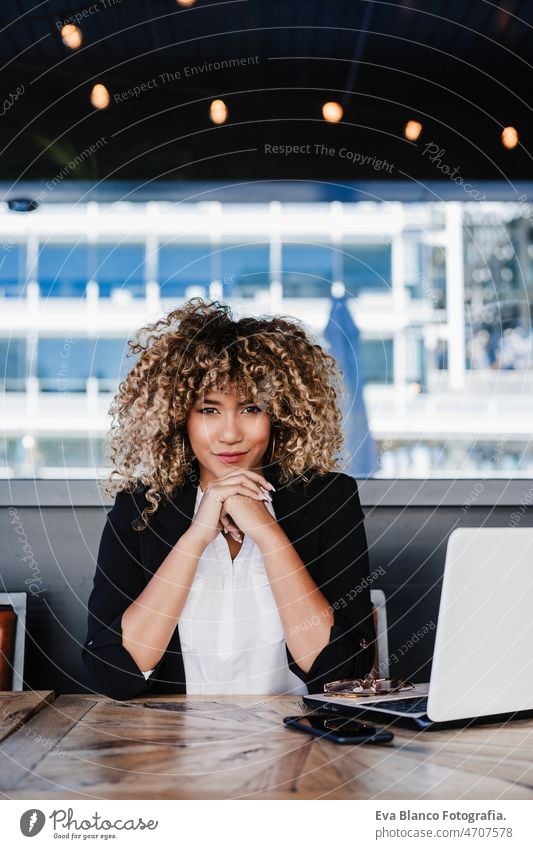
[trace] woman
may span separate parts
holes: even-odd
[[[233,322],[228,306],[195,298],[160,321],[141,330],[130,347],[139,359],[121,385],[111,409],[114,416],[110,446],[113,465],[108,492],[118,491],[103,532],[89,608],[88,634],[82,657],[96,689],[118,700],[155,693],[320,693],[326,681],[364,676],[372,667],[374,633],[368,585],[367,546],[356,480],[335,470],[334,453],[342,447],[341,416],[337,403],[340,382],[334,361],[294,320],[244,318]]]

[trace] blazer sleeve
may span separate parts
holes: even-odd
[[[287,646],[287,655],[290,669],[306,684],[309,693],[323,692],[323,685],[330,681],[363,677],[369,672],[374,662],[375,634],[372,608],[370,597],[369,560],[363,513],[359,499],[357,483],[352,477],[341,474],[339,490],[340,500],[333,501],[328,511],[330,518],[324,527],[320,545],[321,550],[318,562],[308,567],[315,582],[333,609],[334,623],[330,631],[329,642],[316,657],[307,673],[296,664]]]
[[[117,492],[114,506],[108,514],[100,542],[93,587],[88,604],[88,627],[87,638],[82,651],[82,660],[96,691],[118,700],[133,698],[150,690],[151,680],[146,678],[122,643],[121,615],[140,594],[145,586],[139,548],[139,533],[131,528],[131,523],[138,512],[132,492]]]

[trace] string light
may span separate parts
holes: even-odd
[[[227,120],[228,114],[228,110],[226,105],[223,100],[218,99],[211,102],[209,109],[209,115],[210,119],[213,123],[218,125],[222,124]]]
[[[511,149],[515,148],[518,144],[519,140],[519,135],[517,129],[511,126],[503,128],[501,135],[501,139],[503,146],[507,149]]]
[[[82,33],[79,27],[74,24],[64,24],[60,32],[63,43],[69,48],[73,50],[77,49],[81,46],[83,39]]]
[[[415,120],[408,120],[404,126],[404,135],[407,140],[412,141],[416,141],[420,137],[423,127],[421,123]]]
[[[93,107],[97,109],[104,109],[108,107],[110,102],[110,94],[105,85],[99,83],[93,86],[90,97],[90,101]]]
[[[195,4],[196,0],[176,0],[177,5],[180,5],[184,7],[189,7]]]
[[[328,122],[335,123],[339,122],[343,116],[343,108],[339,103],[334,101],[330,101],[323,104],[322,109],[322,115],[324,119]]]

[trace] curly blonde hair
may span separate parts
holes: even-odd
[[[133,525],[136,530],[143,530],[164,496],[168,497],[187,480],[195,460],[187,436],[186,423],[190,409],[209,389],[232,390],[262,404],[271,419],[271,443],[275,433],[274,453],[270,462],[278,465],[281,484],[300,476],[307,483],[314,476],[337,470],[339,459],[333,455],[343,447],[342,416],[338,403],[343,394],[342,379],[333,357],[310,339],[298,321],[285,317],[232,319],[230,307],[215,301],[208,303],[196,296],[156,322],[140,329],[128,344],[131,354],[140,354],[134,366],[120,385],[110,409],[113,420],[108,443],[108,455],[113,467],[106,483],[106,493],[111,496],[122,490],[131,491],[142,484],[147,505]]]

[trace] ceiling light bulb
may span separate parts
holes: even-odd
[[[508,149],[512,149],[516,147],[519,141],[519,136],[518,132],[515,128],[511,126],[507,126],[502,130],[501,137],[502,143],[504,147]]]
[[[66,24],[62,27],[60,32],[63,43],[69,48],[73,50],[77,49],[81,46],[83,39],[82,33],[79,27],[72,23]]]
[[[420,136],[423,128],[421,123],[415,120],[408,120],[404,126],[404,135],[407,140],[412,141],[416,141]]]
[[[211,121],[216,124],[223,124],[227,120],[228,114],[228,110],[226,105],[223,100],[218,99],[211,102],[209,109],[209,116]]]
[[[324,119],[328,122],[335,123],[339,122],[343,116],[343,108],[339,103],[334,101],[330,101],[323,104],[322,109],[322,115]]]
[[[110,95],[108,90],[104,84],[95,84],[91,90],[90,101],[94,108],[99,109],[104,109],[108,107],[110,102]]]

